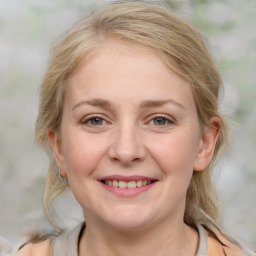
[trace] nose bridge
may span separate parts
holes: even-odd
[[[113,135],[113,142],[110,148],[110,155],[112,159],[117,160],[124,164],[128,164],[133,162],[138,161],[143,159],[145,155],[144,147],[143,146],[142,139],[140,135],[139,127],[137,126],[135,122],[131,122],[130,120],[125,120],[117,126]]]

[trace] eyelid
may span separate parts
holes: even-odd
[[[97,125],[93,125],[86,123],[92,119],[97,118],[101,118],[105,123],[101,125],[98,125],[98,129],[101,126],[108,125],[106,124],[111,124],[111,123],[105,115],[101,114],[90,114],[83,117],[80,122],[81,124],[86,125],[90,127],[97,127]],[[150,123],[152,121],[156,118],[160,118],[158,117],[165,119],[167,122],[167,124],[162,125],[158,125],[163,127],[177,123],[176,119],[175,118],[170,116],[171,115],[163,114],[153,114],[149,116],[148,117],[146,123]],[[158,126],[157,125],[153,125],[156,126]]]
[[[163,118],[170,121],[170,122],[174,122],[172,123],[176,122],[175,118],[170,116],[171,115],[163,114],[154,114],[150,116],[150,120],[154,119],[155,118],[160,118],[158,117]]]
[[[107,118],[101,114],[90,114],[85,116],[81,119],[80,123],[81,122],[83,125],[87,125],[91,127],[96,127],[96,125],[93,125],[87,124],[87,122],[95,118],[100,118],[107,123],[111,123],[107,120]],[[98,125],[101,126],[106,125],[104,124],[102,125]]]
[[[149,118],[149,119],[148,123],[152,122],[155,118],[162,118],[166,120],[167,122],[167,124],[162,125],[158,125],[152,124],[152,126],[156,126],[160,128],[163,128],[167,126],[173,125],[178,122],[175,119],[175,118],[168,116],[170,115],[162,114],[153,114],[155,115],[151,115]]]

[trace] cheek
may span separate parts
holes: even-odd
[[[93,138],[93,139],[88,136],[81,135],[80,133],[73,133],[66,136],[65,140],[63,144],[63,152],[66,169],[69,176],[74,175],[74,176],[87,175],[91,174],[96,167],[103,155],[105,151],[105,147],[103,141],[98,139]]]
[[[171,173],[179,175],[179,174],[183,175],[188,172],[189,176],[193,171],[193,166],[197,151],[197,146],[196,142],[193,137],[188,134],[184,133],[174,133],[168,136],[161,140],[161,143],[152,141],[151,147],[151,154],[158,163],[161,168],[167,176],[170,172]]]
[[[79,135],[75,134],[77,135],[66,136],[65,140],[63,144],[63,151],[65,166],[68,177],[70,187],[76,199],[83,209],[88,209],[97,199],[97,191],[92,195],[91,191],[95,191],[94,189],[95,185],[94,172],[96,169],[105,153],[105,148],[104,143],[100,143],[98,140],[87,138],[84,136]]]

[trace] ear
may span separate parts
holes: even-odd
[[[215,147],[218,137],[220,129],[220,122],[219,118],[215,117],[213,117],[210,121],[210,126],[206,126],[204,127],[202,137],[200,141],[199,146],[198,152],[194,162],[194,171],[201,171],[205,170],[210,163],[212,159],[214,152]]]
[[[65,169],[64,158],[62,150],[62,143],[59,132],[56,131],[52,129],[49,129],[48,132],[48,140],[49,140],[52,147],[53,153],[54,151],[55,160],[57,164],[60,171],[61,171],[61,176],[64,177],[62,178],[67,177],[67,173]]]

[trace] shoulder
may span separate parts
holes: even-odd
[[[12,247],[10,242],[4,238],[0,236],[0,255],[3,255],[1,254],[5,255],[11,251],[11,247]]]
[[[70,255],[77,255],[78,247],[77,249],[79,238],[85,227],[85,223],[83,222],[78,225],[74,228],[70,230],[68,230],[58,235],[51,235],[37,239],[33,239],[29,241],[38,241],[36,242],[29,242],[23,246],[19,249],[15,256],[53,256],[54,252],[54,251],[58,252],[58,255],[64,255],[67,251],[69,256]]]
[[[15,255],[18,256],[50,256],[54,254],[52,253],[53,247],[53,241],[52,239],[48,239],[38,243],[31,243],[27,244],[20,249]]]
[[[256,253],[246,247],[246,246],[232,238],[229,238],[226,236],[220,231],[216,229],[215,228],[214,232],[208,232],[208,252],[209,250],[208,256],[222,255],[225,256],[256,256]]]

